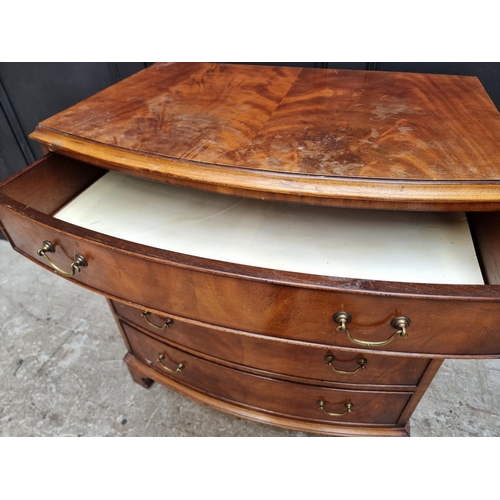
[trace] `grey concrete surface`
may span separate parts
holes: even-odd
[[[156,384],[147,391],[133,382],[123,361],[125,347],[104,298],[57,277],[14,252],[5,241],[0,240],[0,436],[305,436],[307,435],[246,421],[206,408]],[[446,360],[411,420],[411,436],[500,436],[500,360]]]

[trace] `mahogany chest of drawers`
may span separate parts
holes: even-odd
[[[48,155],[0,185],[0,226],[15,250],[60,275],[107,297],[128,351],[125,360],[135,381],[147,388],[155,381],[195,400],[234,415],[287,428],[331,435],[407,435],[409,418],[444,359],[500,357],[500,222],[500,116],[477,80],[469,77],[229,65],[225,64],[157,64],[41,123],[31,136],[43,144]]]

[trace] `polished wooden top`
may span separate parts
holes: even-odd
[[[198,63],[167,63],[155,65],[41,123],[31,136],[55,151],[96,164],[166,182],[245,196],[331,205],[420,210],[483,210],[500,209],[500,115],[477,79],[459,76]]]

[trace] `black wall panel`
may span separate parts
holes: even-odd
[[[277,66],[300,67],[308,67],[312,68],[321,67],[320,65],[324,63],[308,62],[231,62],[230,64],[243,64],[254,65]]]
[[[10,124],[3,110],[0,107],[0,172],[1,174],[0,181],[12,175],[26,166],[26,160],[13,132]]]
[[[298,67],[311,68],[320,68],[341,69],[345,69],[364,70],[368,69],[368,65],[371,63],[361,62],[251,62],[249,63],[235,63],[238,64],[271,65],[280,66]]]
[[[339,69],[360,70],[365,70],[369,69],[368,65],[371,63],[361,62],[327,62],[329,63],[324,63],[326,68],[335,69]]]

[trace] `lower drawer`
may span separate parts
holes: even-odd
[[[413,393],[409,392],[392,392],[343,390],[293,383],[250,374],[202,359],[152,338],[147,335],[124,323],[123,329],[135,357],[165,375],[200,392],[220,400],[263,412],[309,421],[326,422],[395,425]]]
[[[349,384],[378,385],[397,385],[412,388],[416,386],[429,363],[428,359],[422,358],[395,356],[334,349],[329,346],[294,342],[222,328],[165,315],[161,316],[114,301],[110,301],[112,310],[121,317],[147,330],[181,346],[230,362],[256,369],[302,379]]]

